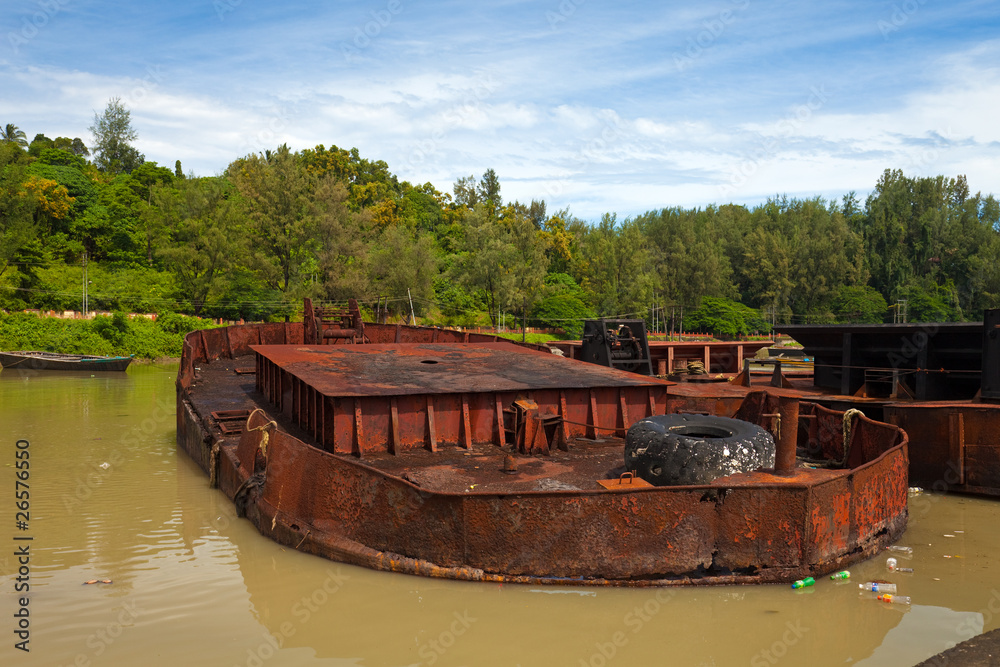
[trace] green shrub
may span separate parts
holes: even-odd
[[[760,316],[757,311],[743,304],[729,299],[712,297],[705,297],[698,308],[685,317],[684,324],[686,329],[711,333],[717,337],[730,339],[740,336],[746,336],[758,332],[770,332],[770,324]]]
[[[167,313],[156,321],[143,316],[131,318],[121,311],[109,316],[98,316],[91,320],[68,320],[40,317],[26,313],[0,314],[0,350],[38,350],[76,354],[89,354],[113,356],[134,356],[139,358],[154,359],[165,357],[180,357],[184,336],[191,331],[215,326],[213,321]]]

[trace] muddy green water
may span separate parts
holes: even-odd
[[[855,566],[849,582],[818,581],[814,587],[795,592],[788,585],[650,590],[546,588],[452,582],[370,571],[303,555],[270,542],[234,514],[230,504],[175,444],[174,367],[136,366],[126,374],[88,375],[0,373],[0,518],[0,665],[220,665],[224,666],[581,665],[849,665],[909,666],[977,633],[1000,627],[1000,501],[911,492],[910,526],[900,543],[913,546],[914,556],[899,563],[914,568],[914,574],[887,574],[884,556]],[[18,439],[28,440],[30,501],[27,530],[17,529],[15,468]],[[882,604],[860,595],[857,584],[873,577],[893,580],[914,603],[908,607]],[[27,609],[28,653],[18,650],[16,633]],[[28,576],[19,573],[17,549],[29,546]],[[26,582],[31,588],[25,595],[14,588]],[[113,582],[84,585],[95,579]]]

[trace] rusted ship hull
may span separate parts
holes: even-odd
[[[197,332],[188,335],[178,379],[178,441],[265,536],[308,553],[381,570],[478,581],[627,586],[785,582],[838,569],[876,553],[900,536],[906,524],[908,458],[904,431],[860,417],[853,418],[845,469],[744,472],[702,486],[637,488],[612,481],[621,467],[624,430],[640,418],[688,408],[772,425],[781,397],[755,394],[748,400],[690,399],[673,395],[671,383],[638,377],[532,351],[489,350],[494,338],[441,330],[365,324],[364,334],[374,346],[307,346],[302,324],[261,324]],[[841,413],[802,403],[795,428],[799,446],[820,450],[833,460],[844,456]],[[365,376],[344,375],[345,363],[370,368]],[[502,470],[506,452],[517,460],[516,471]],[[496,364],[467,372],[461,369],[475,363]],[[419,375],[429,373],[421,383],[399,375]],[[381,368],[391,356],[398,365]],[[510,430],[512,415],[521,423]]]

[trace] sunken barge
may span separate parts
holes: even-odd
[[[177,382],[177,441],[263,535],[298,550],[373,569],[455,579],[512,583],[639,586],[775,583],[826,574],[873,555],[900,537],[907,521],[907,435],[902,429],[853,413],[837,412],[773,387],[731,398],[679,396],[672,382],[560,357],[543,347],[516,345],[495,337],[432,328],[362,323],[356,304],[337,312],[306,304],[304,322],[251,324],[193,332],[186,337]],[[732,474],[695,486],[654,486],[629,474],[623,465],[626,431],[640,419],[674,413],[697,413],[737,418],[766,427],[777,436],[775,467]],[[812,456],[808,466],[796,453]]]

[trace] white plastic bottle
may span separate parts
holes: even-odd
[[[897,589],[895,584],[889,583],[867,582],[859,585],[862,590],[879,593],[895,593]]]
[[[911,600],[909,596],[903,596],[888,594],[877,596],[878,600],[886,603],[897,604],[903,604],[907,605],[911,604]]]

